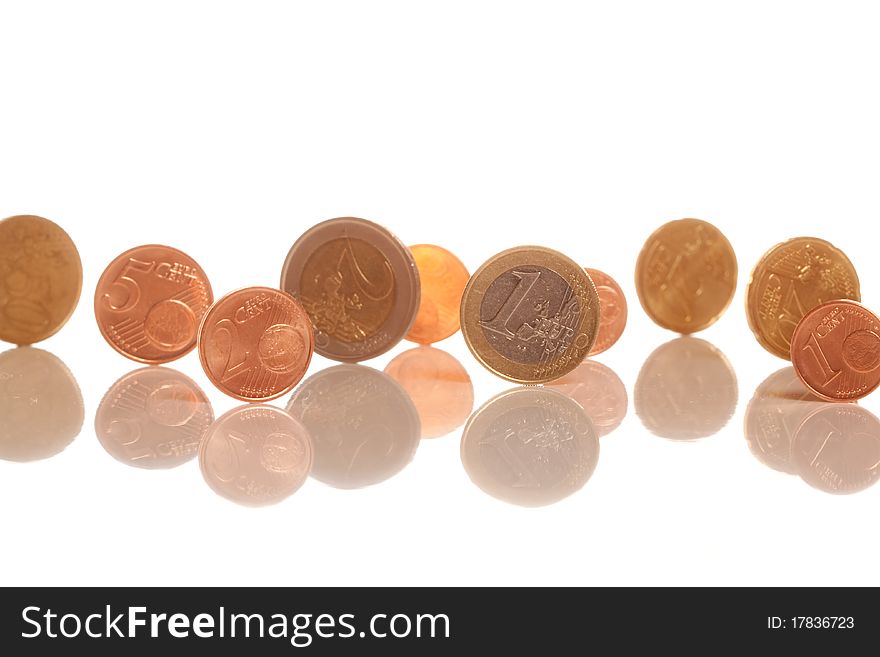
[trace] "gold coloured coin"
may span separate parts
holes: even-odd
[[[463,294],[461,308],[461,327],[467,345],[478,361],[498,376],[517,383],[534,384],[554,380],[574,370],[589,353],[596,339],[600,318],[599,297],[593,281],[583,269],[565,255],[544,247],[522,246],[499,253],[482,265],[470,279]]]
[[[773,247],[760,259],[752,272],[746,291],[746,308],[749,325],[758,342],[769,352],[786,360],[790,360],[791,339],[797,325],[810,310],[828,301],[842,299],[860,301],[860,284],[855,268],[845,254],[827,241],[812,237],[796,237]]]
[[[53,335],[67,322],[77,305],[82,287],[82,265],[78,251],[67,233],[52,221],[38,216],[20,215],[0,221],[0,340],[22,345],[36,343]]]
[[[713,224],[697,219],[681,219],[664,224],[649,237],[638,256],[635,280],[637,293],[642,306],[650,318],[661,327],[684,334],[689,334],[705,329],[717,321],[730,304],[736,288],[737,276],[737,261],[732,247],[724,235]]]

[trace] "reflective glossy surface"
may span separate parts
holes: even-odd
[[[19,347],[0,353],[0,459],[15,461],[29,461],[49,458],[65,449],[80,433],[84,418],[83,399],[75,378],[63,362],[50,352],[31,347]]]

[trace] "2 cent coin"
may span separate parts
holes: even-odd
[[[200,360],[209,379],[222,391],[231,396],[244,401],[263,401],[276,398],[291,390],[303,377],[311,360],[314,347],[314,339],[310,321],[302,306],[290,295],[275,289],[263,287],[250,287],[230,293],[216,302],[206,314],[199,331],[198,346]]]

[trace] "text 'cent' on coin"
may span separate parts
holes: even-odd
[[[735,293],[737,278],[737,261],[732,246],[724,235],[713,224],[697,219],[683,219],[665,223],[647,239],[637,259],[635,279],[637,293],[641,304],[648,316],[659,326],[679,333],[688,334],[703,330],[717,321],[728,307]]]
[[[301,305],[290,295],[276,289],[263,287],[251,287],[232,292],[216,302],[206,314],[199,332],[198,345],[200,361],[209,379],[222,391],[231,396],[244,401],[263,401],[276,398],[291,390],[303,377],[310,363],[314,347],[313,331],[308,317]]]
[[[105,270],[96,287],[94,303],[95,317],[103,337],[119,353],[135,361],[150,364],[166,363],[185,355],[196,346],[199,324],[213,301],[212,288],[202,268],[188,255],[172,247],[161,245],[144,245],[126,251],[111,262]]]
[[[345,217],[324,221],[306,231],[292,246],[285,261],[281,277],[281,288],[300,301],[311,319],[315,334],[315,351],[324,357],[345,362],[355,362],[369,359],[385,353],[407,335],[413,325],[420,303],[420,284],[417,266],[410,250],[387,229],[364,219]]]
[[[560,377],[576,368],[593,348],[600,323],[600,304],[596,287],[584,269],[562,254],[544,247],[522,246],[499,253],[481,266],[470,279],[462,297],[461,323],[464,339],[477,360],[495,374],[511,381],[528,384],[543,383]]]
[[[828,401],[853,401],[866,396],[880,386],[880,318],[857,301],[839,300],[822,304],[807,312],[796,327],[791,340],[791,360],[798,375],[806,386],[816,395]]]

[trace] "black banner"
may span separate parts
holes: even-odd
[[[479,589],[294,589],[33,589],[4,589],[0,606],[0,645],[5,655],[51,654],[80,649],[91,655],[118,655],[130,648],[161,649],[163,655],[192,654],[194,649],[214,651],[229,647],[259,654],[373,654],[447,654],[463,648],[487,648],[498,654],[552,654],[603,649],[631,651],[637,648],[703,654],[734,649],[844,649],[868,645],[875,632],[878,616],[872,590],[814,589],[556,589],[539,588]]]

